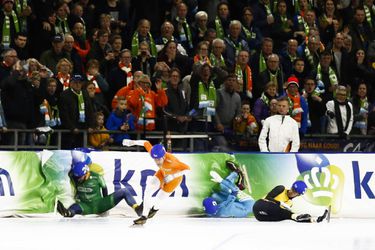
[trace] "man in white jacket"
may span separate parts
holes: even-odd
[[[287,97],[282,97],[278,99],[277,108],[278,106],[278,114],[268,117],[265,121],[261,132],[259,138],[258,142],[259,146],[261,152],[298,152],[300,144],[299,131],[297,122],[292,118],[288,115],[289,109],[289,103]],[[267,144],[267,136],[268,138],[268,147]]]

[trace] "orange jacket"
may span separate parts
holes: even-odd
[[[163,107],[167,105],[168,101],[167,96],[164,89],[158,90],[156,94],[154,91],[150,90],[146,93],[142,88],[138,88],[131,91],[127,96],[127,103],[128,107],[131,111],[137,118],[137,123],[136,128],[139,130],[143,130],[143,123],[144,125],[143,117],[148,118],[156,118],[156,107]],[[146,130],[155,130],[155,119],[146,119],[145,123],[146,125]],[[141,118],[142,112],[144,114]]]

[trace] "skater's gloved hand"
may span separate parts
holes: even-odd
[[[129,139],[125,139],[122,141],[122,145],[125,146],[130,147],[135,145],[135,142],[132,140]]]
[[[170,182],[175,178],[173,174],[169,174],[171,175],[166,175],[163,180],[165,184],[166,183],[169,183]]]

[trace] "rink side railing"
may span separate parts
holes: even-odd
[[[301,140],[300,152],[314,152],[318,151],[323,152],[375,152],[375,135],[350,135],[350,139],[342,139],[336,135],[324,134],[306,134]],[[5,132],[0,133],[0,150],[11,150],[15,151],[22,150],[37,150],[44,149],[57,150],[62,149],[62,137],[66,134],[71,134],[72,132],[66,129],[57,129],[52,131],[50,135],[55,137],[53,143],[45,144],[39,144],[33,139],[34,135],[44,134],[34,129],[9,129]],[[185,140],[185,146],[182,148],[177,146],[173,146],[173,151],[184,152],[195,152],[194,144],[196,140],[207,141],[207,145],[212,145],[212,141],[215,136],[222,135],[221,133],[190,132],[185,134],[174,132],[167,133],[166,131],[130,131],[125,134],[130,135],[132,139],[143,139],[150,140],[156,143],[160,142],[167,146],[167,141],[170,139],[173,145],[178,141]],[[239,137],[230,142],[234,152],[242,151],[255,152],[259,151],[256,135],[249,138]],[[79,130],[77,134],[81,134],[83,139],[81,147],[90,147],[88,140],[89,132],[86,130]],[[120,145],[111,145],[106,149],[111,150],[123,151],[125,148]],[[4,145],[4,137],[11,134],[13,135],[12,144]],[[92,133],[121,134],[124,132],[118,131],[109,131],[93,131]],[[26,134],[26,143],[19,144],[19,139],[22,133]],[[137,147],[131,148],[127,148],[126,151],[145,151],[142,147]],[[206,147],[204,151],[209,151],[210,149]]]

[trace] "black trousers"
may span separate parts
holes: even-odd
[[[280,221],[288,219],[291,219],[292,212],[286,209],[281,208],[280,205],[270,201],[262,199],[261,199],[257,201],[256,201],[253,207],[253,212],[256,219],[260,221]]]

